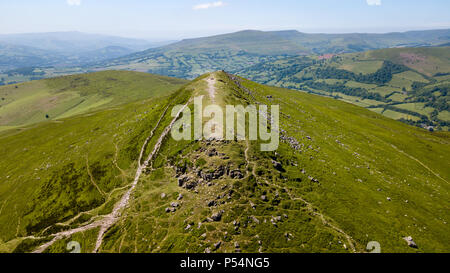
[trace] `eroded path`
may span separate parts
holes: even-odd
[[[215,102],[216,86],[215,88],[216,83],[216,80],[214,76],[211,76],[206,80],[208,84],[208,91],[212,104],[216,103]]]

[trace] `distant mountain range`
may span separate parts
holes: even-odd
[[[26,67],[34,67],[57,66],[59,67],[84,65],[88,63],[101,61],[126,55],[143,50],[163,45],[166,43],[154,43],[143,40],[76,32],[57,32],[53,33],[41,33],[0,35],[0,71],[4,71],[14,69]]]

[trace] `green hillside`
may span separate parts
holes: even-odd
[[[395,48],[349,54],[293,57],[271,62],[262,63],[246,69],[241,70],[238,74],[264,84],[279,86],[337,98],[372,110],[394,119],[401,120],[407,123],[436,130],[448,130],[450,122],[449,94],[450,82],[450,47],[429,47],[425,48]]]
[[[0,135],[0,150],[3,156],[0,165],[0,252],[66,252],[67,242],[79,241],[84,252],[365,252],[368,241],[379,241],[383,252],[448,252],[450,239],[448,221],[450,167],[448,157],[450,150],[448,133],[432,133],[397,122],[360,107],[336,100],[290,90],[260,85],[220,71],[199,78],[175,92],[163,97],[151,98],[63,119],[56,123],[41,123],[28,130],[13,134],[9,130]],[[170,114],[173,105],[192,105],[191,97],[204,95],[204,104],[278,104],[281,108],[281,144],[277,152],[260,152],[260,141],[230,141],[210,140],[177,142],[170,137],[169,128],[175,120]],[[412,236],[419,248],[410,248],[404,240],[405,236]]]
[[[89,111],[103,109],[129,102],[165,95],[175,91],[187,81],[144,73],[119,71],[106,71],[102,72],[54,78],[0,87],[0,130],[27,125],[44,121],[53,121],[72,116],[85,113]]]

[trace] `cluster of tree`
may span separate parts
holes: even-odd
[[[401,113],[409,115],[418,117],[422,120],[428,120],[428,117],[425,115],[420,114],[416,112],[405,109],[395,107],[394,105],[387,105],[383,107],[386,110],[390,110]]]
[[[357,87],[357,88],[345,86],[344,84],[340,83],[334,85],[316,81],[304,81],[303,83],[304,85],[317,90],[322,90],[331,93],[337,92],[342,93],[346,95],[359,97],[363,99],[367,99],[374,100],[382,102],[390,102],[392,101],[386,98],[377,93],[370,92],[363,88]]]
[[[431,126],[435,127],[436,132],[437,131],[441,131],[442,129],[442,127],[450,127],[450,122],[442,121],[434,122],[428,119],[423,119],[416,121],[402,118],[398,120],[400,121],[407,124],[418,127],[422,127]],[[450,132],[450,129],[448,129],[449,130]]]
[[[34,76],[41,76],[45,75],[45,72],[42,71],[36,72],[34,67],[26,67],[24,68],[20,68],[8,71],[5,73],[10,77],[15,75]]]
[[[281,63],[267,62],[259,63],[243,70],[238,73],[244,76],[248,77],[255,81],[258,75],[269,75],[263,84],[273,80],[278,81],[289,82],[301,82],[302,80],[298,79],[295,75],[307,68],[317,64],[319,61],[310,58],[305,56],[300,57],[292,58]]]
[[[409,120],[402,118],[399,120],[408,124],[420,127],[423,127],[423,125],[430,126],[436,126],[441,127],[450,126],[450,122],[445,121],[438,119],[439,111],[435,110],[430,114],[430,118],[424,115],[409,110],[398,108],[393,105],[386,105],[388,106],[384,106],[385,110],[390,110],[406,114],[413,116],[419,117],[421,119],[418,121]]]
[[[413,83],[413,92],[417,102],[425,102],[427,107],[432,107],[439,111],[450,111],[450,107],[448,101],[449,101],[448,96],[450,93],[450,85],[437,86],[430,88],[424,88],[427,86],[420,83]],[[439,92],[439,95],[435,95],[436,92]]]
[[[397,74],[409,70],[406,66],[397,64],[387,61],[385,61],[382,66],[379,70],[373,73],[369,74],[356,73],[349,71],[332,67],[319,68],[314,71],[315,77],[322,79],[336,79],[349,80],[358,82],[362,83],[382,85],[387,83],[391,81],[394,74]]]
[[[445,76],[449,76],[450,74],[449,72],[445,73],[441,72],[437,73],[433,76],[436,77]]]

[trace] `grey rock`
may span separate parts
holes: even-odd
[[[417,244],[416,244],[411,236],[406,237],[402,238],[407,242],[408,246],[412,248],[418,248]]]
[[[215,245],[214,243],[214,249],[217,250],[221,247],[222,243],[220,240],[219,243],[218,241]]]
[[[221,220],[223,215],[224,211],[220,211],[218,212],[213,214],[211,217],[212,220],[217,222]]]
[[[281,163],[274,160],[272,160],[272,163],[275,169],[279,171],[283,171],[283,167]]]
[[[242,179],[244,176],[241,171],[237,169],[238,170],[232,170],[230,173],[230,177],[233,179]]]

